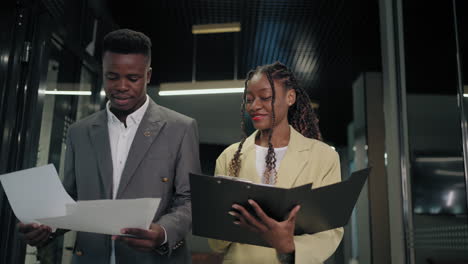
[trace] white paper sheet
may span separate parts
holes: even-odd
[[[135,228],[148,229],[152,221],[160,202],[160,198],[144,198],[140,199],[118,200],[105,200],[79,201],[75,204],[70,204],[67,208],[68,215],[59,217],[36,219],[41,223],[53,227],[78,231],[98,233],[113,235],[120,235],[121,228]]]
[[[49,164],[45,166],[24,170],[0,176],[0,181],[16,216],[22,223],[39,223],[47,225],[53,228],[59,228],[80,231],[115,235],[119,235],[122,228],[137,228],[148,229],[159,206],[160,198],[148,198],[121,200],[104,200],[82,201],[75,202],[66,192],[53,165]]]
[[[66,204],[72,204],[76,202],[68,195],[61,183],[56,170],[52,164],[43,166],[19,171],[0,176],[0,181],[7,196],[10,204],[17,218],[24,223],[38,222],[35,219],[47,217],[54,217],[66,215]]]

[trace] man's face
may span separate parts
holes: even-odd
[[[110,102],[111,110],[125,113],[127,115],[133,112],[143,105],[146,99],[146,87],[150,80],[151,76],[151,69],[149,65],[149,60],[144,54],[125,54],[115,53],[107,51],[104,55],[103,60],[103,73],[104,87],[106,95]]]

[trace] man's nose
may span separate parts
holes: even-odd
[[[128,82],[123,78],[119,80],[115,88],[120,91],[127,91],[129,89]]]

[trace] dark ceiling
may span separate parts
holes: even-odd
[[[340,0],[278,0],[274,1],[254,0],[182,0],[138,1],[134,0],[130,5],[128,1],[107,1],[113,18],[121,28],[130,28],[141,31],[150,36],[153,42],[153,75],[152,84],[156,85],[162,82],[191,81],[194,67],[196,80],[244,78],[247,71],[259,65],[280,61],[287,65],[294,71],[313,101],[320,103],[319,111],[320,124],[325,140],[341,147],[346,144],[347,127],[352,118],[352,82],[360,71],[380,70],[380,59],[378,13],[377,1],[371,0],[360,1],[358,5],[350,6],[350,1]],[[191,32],[192,25],[240,22],[242,29],[240,33],[226,33],[194,36]]]
[[[403,2],[403,9],[405,49],[405,67],[406,89],[408,93],[417,94],[435,94],[456,95],[457,91],[457,70],[456,45],[453,12],[453,1],[426,1],[422,7],[420,3],[408,0]],[[467,1],[462,0],[458,0],[458,13],[465,17],[468,12],[468,6]],[[465,33],[460,36],[466,36]]]

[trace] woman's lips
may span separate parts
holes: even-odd
[[[266,117],[268,115],[255,115],[253,116],[252,117],[253,122],[254,121],[258,121]]]

